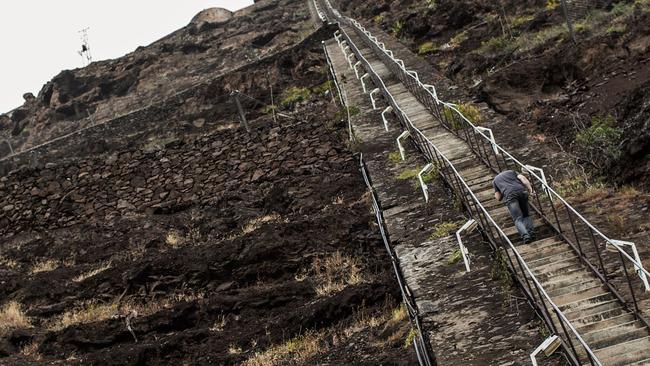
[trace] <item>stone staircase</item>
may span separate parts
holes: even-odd
[[[531,270],[553,301],[560,309],[603,364],[608,366],[631,365],[650,365],[650,332],[607,288],[603,283],[581,260],[568,243],[562,240],[551,226],[545,225],[539,217],[533,213],[538,238],[535,242],[525,245],[520,241],[515,227],[504,205],[494,199],[492,188],[493,171],[476,156],[465,142],[448,131],[435,118],[390,71],[350,26],[340,25],[375,72],[381,77],[389,91],[412,122],[454,165],[481,203],[517,248]],[[589,364],[586,353],[575,339],[571,339],[581,363]],[[560,334],[562,328],[557,318],[553,320]],[[390,128],[399,128],[393,124]]]

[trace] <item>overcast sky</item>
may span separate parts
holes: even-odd
[[[93,60],[116,58],[132,51],[139,46],[145,46],[187,24],[195,14],[206,8],[219,7],[235,10],[252,4],[253,0],[185,0],[175,1],[129,0],[93,1],[85,0],[0,0],[0,105],[0,114],[22,105],[24,92],[32,92],[35,96],[43,85],[63,69],[71,69],[83,66],[82,59],[76,52],[82,48],[79,30],[87,27]]]

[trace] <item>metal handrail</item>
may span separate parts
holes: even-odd
[[[389,50],[358,22],[351,18],[347,18],[348,22],[358,34],[363,35],[362,39],[370,43],[393,62],[393,67],[398,67],[404,78],[410,78],[410,83],[406,80],[402,80],[407,87],[411,86],[411,90],[414,94],[441,122],[444,127],[469,143],[472,150],[488,164],[493,171],[498,172],[498,170],[490,164],[490,158],[494,157],[499,168],[498,154],[503,154],[504,165],[508,164],[506,157],[516,164],[521,171],[526,171],[544,190],[558,199],[564,206],[567,212],[576,243],[566,236],[561,229],[561,224],[554,206],[552,206],[553,212],[557,226],[552,224],[552,220],[545,216],[540,208],[533,206],[536,210],[569,244],[596,275],[612,292],[625,307],[629,308],[627,302],[607,279],[608,276],[600,250],[595,241],[594,234],[613,246],[617,250],[629,288],[632,299],[634,315],[650,329],[650,325],[640,312],[634,289],[626,267],[625,259],[634,267],[639,275],[650,276],[650,272],[645,269],[641,263],[627,253],[613,240],[606,236],[589,222],[573,207],[554,190],[550,187],[546,180],[515,158],[503,148],[480,127],[475,125],[460,112],[454,104],[441,101],[433,87],[422,83],[416,73],[407,69],[402,61],[394,57],[394,53]],[[460,118],[463,124],[470,128],[473,132],[489,142],[495,151],[493,156],[478,147],[472,146],[470,135],[463,137],[459,131],[455,131],[449,124],[444,113],[440,114],[439,105],[450,110]],[[571,215],[576,216],[577,220],[589,229],[595,251],[600,266],[594,266],[587,258],[578,240],[578,234]],[[424,100],[425,96],[431,99],[431,104]],[[536,198],[539,203],[539,197],[535,191]]]
[[[552,193],[581,220],[597,234],[609,243],[613,245],[633,264],[647,275],[650,276],[650,273],[639,263],[627,253],[612,243],[612,239],[609,238],[585,219],[581,214],[554,190],[536,173],[531,171],[522,163],[514,157],[506,150],[498,144],[494,143],[495,147],[523,169],[528,171],[539,181],[540,185]],[[468,124],[480,135],[488,141],[490,137],[486,135],[484,131],[479,131],[480,127],[475,125],[457,109],[455,104],[441,101],[435,93],[425,87],[414,72],[407,69],[403,62],[398,62],[394,56],[386,52],[385,48],[381,47],[380,42],[373,40],[372,35],[367,38],[378,46],[385,55],[389,57],[410,77],[426,92],[438,103],[452,110]],[[348,18],[353,25],[367,35],[371,33],[360,25],[362,24],[351,18]]]
[[[414,298],[407,286],[399,265],[399,259],[390,244],[390,240],[385,225],[382,207],[367,170],[367,167],[363,158],[363,154],[359,154],[359,159],[360,169],[365,183],[371,195],[372,201],[372,207],[375,214],[381,237],[391,261],[402,297],[410,317],[415,324],[420,342],[414,342],[419,363],[425,366],[432,366],[434,357],[432,357],[430,349],[426,346],[428,338],[422,330],[421,325],[419,312]]]
[[[484,217],[480,221],[485,231],[491,232],[490,226],[496,229],[499,238],[507,243],[523,273],[524,278],[527,282],[526,274],[531,279],[542,303],[535,306],[543,313],[545,320],[551,329],[556,330],[555,326],[546,307],[546,301],[550,305],[560,322],[573,351],[570,355],[574,364],[578,364],[578,355],[571,341],[569,331],[576,338],[587,354],[592,365],[602,365],[587,343],[583,339],[563,313],[546,292],[515,247],[489,213],[474,194],[465,181],[448,158],[417,128],[399,106],[379,75],[361,53],[347,33],[343,28],[339,27],[346,39],[347,44],[354,53],[358,60],[362,62],[390,104],[405,127],[412,131],[413,140],[421,151],[425,152],[425,157],[447,165],[452,171],[454,176],[445,178],[450,186],[454,188],[461,199],[471,196],[472,202],[465,202],[471,214],[470,203],[479,209],[478,215]],[[522,286],[526,291],[535,304],[537,300],[531,289]],[[510,259],[511,269],[517,274],[517,269]],[[435,153],[435,157],[427,154],[432,148]],[[522,280],[518,279],[522,285]]]
[[[319,18],[322,22],[326,22],[327,20],[326,16],[325,15],[320,8],[317,1],[316,0],[312,0],[313,5]]]

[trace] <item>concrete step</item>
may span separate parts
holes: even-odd
[[[584,290],[590,288],[602,285],[601,281],[595,277],[591,277],[584,281],[570,283],[566,286],[547,291],[548,294],[553,298],[572,293]]]
[[[630,364],[630,366],[646,366],[650,365],[650,358],[649,358]]]
[[[566,267],[562,269],[555,272],[542,273],[540,274],[533,272],[538,281],[539,281],[543,284],[551,282],[562,277],[577,276],[581,276],[583,269],[580,267]]]
[[[584,282],[592,279],[597,280],[592,274],[585,271],[583,271],[576,273],[571,273],[567,275],[560,275],[552,278],[547,281],[543,281],[542,284],[547,292],[551,292],[564,287],[571,286],[577,283]]]
[[[650,358],[650,336],[648,337],[638,338],[600,349],[596,351],[596,355],[603,365],[612,366],[621,366],[628,365]]]
[[[531,243],[525,245],[521,245],[516,248],[522,255],[526,256],[526,254],[539,250],[543,250],[545,247],[558,245],[557,244],[562,242],[557,238],[548,238],[544,239],[541,239]],[[507,209],[504,208],[506,213],[507,213]]]
[[[559,306],[560,306],[584,299],[586,299],[603,293],[607,293],[606,288],[604,285],[587,288],[577,291],[554,297],[553,296],[553,301]]]
[[[648,330],[638,322],[633,321],[631,322],[622,324],[584,334],[583,339],[594,349],[605,348],[617,344],[644,337],[649,335]]]
[[[624,314],[613,316],[608,317],[610,318],[604,317],[608,314],[603,314],[603,316],[596,318],[596,320],[590,323],[585,324],[576,322],[576,330],[581,334],[583,334],[599,330],[608,328],[613,326],[630,322],[635,320],[634,314],[627,312],[622,313]]]
[[[571,320],[572,324],[578,327],[585,326],[594,326],[594,324],[598,324],[608,320],[614,318],[625,315],[630,313],[625,310],[621,306],[614,308],[605,310],[600,312],[588,314],[584,316],[576,318]]]
[[[580,271],[584,270],[580,262],[576,258],[568,257],[567,258],[541,267],[535,268],[532,272],[537,276],[557,276],[580,270]]]
[[[571,302],[566,303],[561,305],[556,303],[563,312],[575,311],[579,311],[580,309],[593,307],[592,306],[610,301],[614,299],[613,295],[609,292],[605,292],[603,289],[601,292],[591,296],[577,299]]]
[[[543,266],[566,260],[568,258],[576,258],[576,257],[572,250],[566,246],[567,247],[562,247],[558,250],[547,255],[531,260],[525,259],[531,269],[534,269]]]
[[[532,261],[540,259],[546,257],[566,252],[569,247],[566,243],[558,241],[554,238],[550,238],[552,241],[546,241],[547,244],[538,246],[535,250],[522,251],[522,247],[529,245],[531,244],[524,245],[517,248],[518,250],[523,256],[527,261]],[[574,256],[570,256],[566,259],[573,257]]]
[[[590,306],[564,311],[563,312],[570,321],[581,318],[591,315],[598,314],[610,310],[621,308],[621,306],[619,302],[615,300],[610,300],[608,301],[592,304]]]
[[[493,177],[491,176],[481,176],[483,177],[479,177],[472,179],[467,179],[464,177],[465,180],[472,190],[480,190],[493,187],[492,185]]]

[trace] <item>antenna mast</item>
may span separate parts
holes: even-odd
[[[82,45],[81,50],[77,52],[82,58],[84,65],[85,66],[89,65],[92,61],[92,57],[89,44],[88,37],[88,32],[89,28],[84,28],[78,32],[80,35],[82,41]]]

